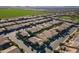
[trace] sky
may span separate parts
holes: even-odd
[[[79,0],[0,0],[0,6],[79,6]]]

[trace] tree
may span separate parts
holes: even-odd
[[[42,53],[46,53],[45,49],[43,49],[39,52]]]
[[[49,48],[47,49],[53,50],[53,49],[50,45],[46,47]]]
[[[64,44],[65,43],[60,43],[59,46],[63,46]]]
[[[55,53],[59,53],[59,51],[57,50],[52,51]]]
[[[21,33],[20,32],[16,33],[16,35],[17,39],[22,40],[23,38],[23,36],[19,34]]]
[[[36,34],[31,32],[32,31],[26,31],[31,35],[29,36],[34,36]]]
[[[30,42],[26,41],[23,41],[24,44],[29,47],[30,46]]]
[[[55,40],[52,38],[48,38],[50,42],[51,42]]]
[[[47,46],[51,45],[50,44],[50,41],[49,40],[44,42],[43,43]]]

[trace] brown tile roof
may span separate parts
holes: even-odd
[[[5,53],[20,53],[22,51],[18,50],[20,49],[15,46],[12,46],[0,52]]]
[[[36,43],[42,44],[44,40],[36,37],[31,37],[30,39],[29,37],[29,41],[30,41],[35,44]]]
[[[31,36],[28,34],[29,33],[24,30],[20,30],[20,34],[23,36]]]
[[[0,36],[0,45],[10,42],[8,39],[9,38],[5,38]]]

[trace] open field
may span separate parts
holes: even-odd
[[[47,11],[42,11],[30,10],[17,9],[0,9],[0,18],[9,18],[13,17],[26,16],[36,15],[48,13]]]
[[[76,16],[62,16],[58,18],[66,20],[71,20],[77,23],[79,23],[79,15],[74,15]]]

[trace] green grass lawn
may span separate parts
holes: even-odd
[[[71,20],[77,23],[79,23],[79,15],[74,15],[76,16],[63,16],[59,17],[60,19]]]
[[[17,9],[0,9],[0,18],[9,18],[13,17],[26,16],[37,15],[49,13],[46,11],[41,11],[29,10]]]
[[[59,18],[63,19],[71,19],[71,17],[69,16],[63,16]]]

